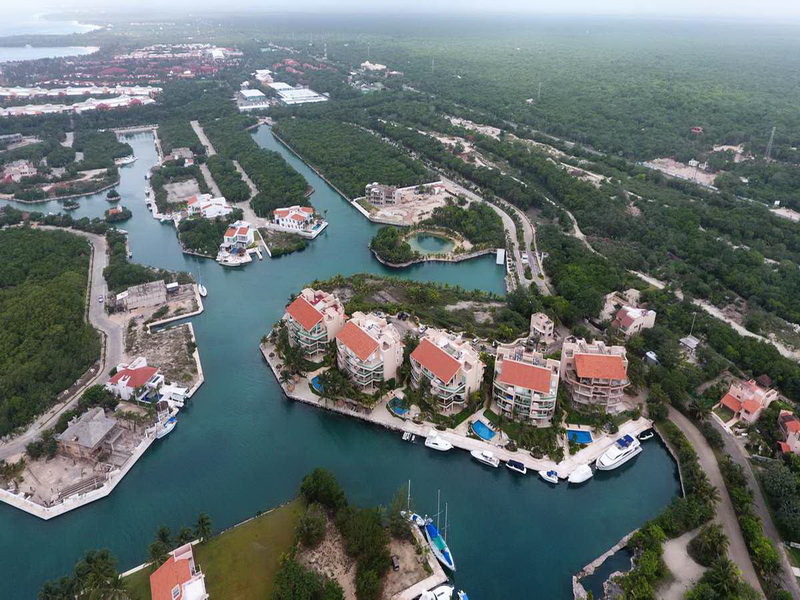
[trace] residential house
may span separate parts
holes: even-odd
[[[438,401],[440,410],[447,412],[460,409],[466,404],[469,394],[478,390],[484,371],[484,364],[480,361],[478,353],[466,340],[442,330],[428,329],[416,348],[410,355],[412,385],[418,389],[426,380],[430,385],[430,392]]]
[[[187,203],[187,216],[201,216],[208,219],[228,216],[233,210],[224,197],[214,197],[210,194],[201,194],[190,197]]]
[[[173,551],[164,563],[150,575],[151,600],[206,600],[210,595],[206,592],[204,575],[195,562],[193,554],[192,544],[186,544]]]
[[[146,400],[151,397],[155,397],[164,383],[164,377],[160,372],[158,368],[147,365],[145,357],[138,357],[129,363],[118,365],[116,373],[106,382],[105,388],[123,400]]]
[[[546,344],[552,342],[555,337],[554,322],[544,313],[539,313],[531,314],[530,325],[530,337]]]
[[[800,455],[800,420],[793,412],[786,410],[781,410],[779,415],[778,422],[779,427],[784,437],[784,441],[779,441],[779,447],[783,453],[793,452]]]
[[[306,231],[310,230],[314,222],[314,209],[311,207],[294,205],[289,207],[275,209],[273,212],[273,225],[292,231]]]
[[[228,251],[236,249],[245,249],[255,243],[254,230],[248,222],[239,220],[235,222],[226,230],[221,248]]]
[[[585,409],[597,407],[608,413],[617,413],[624,410],[623,400],[625,388],[630,384],[627,375],[628,363],[625,346],[607,346],[602,342],[589,343],[582,339],[573,339],[566,340],[563,346],[560,365],[560,377],[569,388],[571,400],[576,407]]]
[[[306,356],[310,358],[318,358],[326,351],[329,344],[344,326],[346,318],[344,307],[337,297],[324,291],[305,288],[292,303],[288,305],[283,318],[288,328],[290,344],[301,348]]]
[[[747,381],[735,381],[717,405],[717,407],[724,406],[734,413],[734,418],[751,425],[757,421],[762,411],[768,407],[778,396],[778,390],[762,388],[753,380]]]
[[[141,308],[147,308],[164,304],[167,300],[167,291],[165,282],[162,279],[157,281],[144,283],[136,286],[131,287],[116,296],[116,304],[123,309],[129,311]]]
[[[545,359],[541,353],[528,352],[521,346],[517,347],[511,345],[498,347],[496,356],[493,389],[493,398],[501,412],[511,419],[517,418],[531,423],[537,426],[550,426],[556,405],[559,376],[559,361],[552,359]]]
[[[617,327],[627,338],[655,325],[656,311],[641,308],[637,308],[629,306],[623,306],[616,314],[615,318],[612,322],[612,326]]]
[[[103,407],[95,407],[69,421],[68,428],[56,437],[60,453],[75,459],[96,461],[101,454],[113,452],[115,443],[122,434],[116,418],[106,416]]]
[[[2,171],[2,176],[0,176],[0,180],[8,183],[12,182],[16,183],[20,182],[22,178],[37,175],[37,169],[30,160],[17,160],[6,164]]]
[[[337,363],[340,369],[348,374],[357,386],[364,391],[373,392],[381,383],[396,378],[398,368],[402,365],[404,345],[397,329],[384,318],[356,311],[336,335],[337,353]]]
[[[700,340],[692,335],[689,335],[679,339],[679,344],[690,358],[695,358],[696,356],[697,350],[700,344]]]

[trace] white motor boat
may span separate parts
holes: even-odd
[[[451,600],[455,587],[448,585],[441,585],[429,591],[424,592],[420,597],[419,600]]]
[[[554,470],[539,470],[539,476],[544,480],[549,483],[554,484],[558,484],[559,480],[558,473]]]
[[[198,291],[200,296],[204,298],[206,297],[208,293],[207,290],[205,286],[199,283],[198,287]]]
[[[434,432],[431,432],[426,439],[424,445],[429,448],[439,451],[445,452],[451,450],[453,447],[452,443],[442,437],[438,435]]]
[[[645,441],[654,438],[655,434],[654,429],[650,428],[643,431],[637,435],[637,439],[640,441]]]
[[[595,464],[598,470],[612,470],[626,463],[637,455],[643,450],[640,441],[630,435],[625,435],[617,440],[612,447],[597,459]]]
[[[400,511],[401,516],[402,516],[407,520],[415,525],[419,527],[424,527],[426,523],[425,519],[416,513],[412,513],[407,511]]]
[[[159,423],[158,428],[156,432],[156,438],[160,439],[164,437],[170,433],[175,427],[177,423],[177,420],[174,416],[169,418],[165,421]]]
[[[508,469],[515,472],[523,475],[527,474],[527,468],[522,462],[511,459],[509,459],[505,464]]]
[[[481,450],[473,450],[470,454],[477,461],[492,467],[496,468],[499,466],[500,462],[499,458],[494,455],[491,451]]]
[[[568,478],[568,482],[572,484],[579,484],[585,482],[593,476],[593,471],[589,465],[580,465],[570,474]]]

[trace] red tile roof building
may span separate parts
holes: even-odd
[[[756,422],[762,413],[778,396],[778,391],[759,386],[753,379],[748,381],[734,381],[729,390],[720,401],[717,406],[724,406],[733,412],[735,419],[751,425]]]
[[[428,329],[418,346],[410,355],[412,386],[419,387],[424,380],[430,383],[430,393],[439,401],[439,408],[443,411],[460,410],[465,404],[469,394],[477,390],[483,377],[484,365],[480,360],[477,353],[468,342],[447,332],[434,329]]]
[[[779,415],[778,422],[779,427],[784,437],[784,441],[780,441],[779,444],[782,452],[793,452],[800,455],[800,420],[793,412],[786,410],[782,410]]]
[[[129,400],[135,397],[140,398],[151,392],[156,392],[164,382],[164,378],[157,367],[148,366],[145,357],[138,357],[127,364],[123,363],[117,366],[117,372],[105,383],[105,388],[123,400]]]
[[[640,333],[642,330],[654,327],[656,315],[655,311],[627,306],[623,306],[617,313],[611,324],[616,327],[627,337]]]
[[[560,378],[569,388],[571,399],[574,405],[579,408],[599,407],[608,413],[618,413],[625,409],[623,404],[624,390],[630,383],[627,376],[627,366],[626,349],[622,346],[606,346],[603,342],[588,343],[582,339],[566,340],[563,345],[560,366]]]
[[[552,359],[545,359],[541,353],[526,352],[523,347],[499,346],[497,352],[494,377],[493,398],[498,407],[507,417],[521,419],[538,426],[550,426],[556,405],[559,376],[559,362]]]
[[[288,305],[283,318],[287,326],[291,345],[300,347],[308,358],[317,359],[326,351],[328,345],[344,326],[346,317],[343,305],[334,295],[323,291],[304,288],[295,300]]]
[[[404,345],[396,328],[384,319],[372,314],[355,312],[336,336],[337,350],[337,363],[341,371],[345,371],[359,388],[368,392],[373,392],[381,382],[396,378],[398,369],[402,363]]]
[[[209,596],[205,588],[204,575],[195,563],[191,544],[186,544],[173,551],[167,561],[151,574],[150,579],[151,596],[152,600],[206,600]]]

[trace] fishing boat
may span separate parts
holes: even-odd
[[[598,470],[612,470],[624,464],[642,452],[642,448],[639,440],[629,435],[625,435],[617,440],[614,445],[596,460],[595,464]]]
[[[539,470],[539,476],[544,480],[549,483],[554,484],[558,484],[559,480],[558,473],[554,470]]]
[[[568,478],[568,482],[572,484],[579,484],[584,482],[590,479],[593,475],[593,471],[589,465],[580,465],[570,474]]]
[[[432,590],[424,592],[419,598],[419,600],[451,600],[455,587],[446,584],[437,587]]]
[[[437,505],[436,524],[431,518],[427,518],[423,528],[426,538],[433,553],[439,562],[452,571],[456,570],[454,559],[446,542],[447,518],[447,503],[445,506],[445,522],[444,535],[439,529],[438,524],[438,520],[440,513],[440,492],[437,492]]]
[[[655,436],[655,432],[652,428],[648,428],[637,435],[637,439],[640,441],[645,441],[651,439]]]
[[[479,462],[495,468],[499,466],[500,462],[499,458],[494,455],[491,451],[481,450],[474,450],[470,452],[470,453],[473,458]]]
[[[156,432],[156,438],[160,439],[172,432],[178,422],[175,416],[169,418],[165,421],[160,423]]]
[[[424,445],[429,448],[439,451],[445,452],[451,450],[453,447],[452,443],[432,431],[426,438]]]
[[[519,473],[524,475],[527,474],[527,467],[522,463],[513,459],[509,459],[505,464],[507,468],[514,472]]]

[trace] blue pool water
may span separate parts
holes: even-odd
[[[471,427],[474,433],[480,437],[485,440],[490,440],[495,436],[495,432],[490,429],[483,421],[479,420],[472,423]]]
[[[400,399],[395,397],[390,400],[388,404],[389,409],[396,414],[400,416],[403,416],[409,412],[409,408],[402,406]]]
[[[319,392],[317,393],[322,393],[323,389],[323,385],[321,384],[319,380],[319,376],[314,376],[311,381],[311,384],[315,391]]]
[[[581,444],[590,444],[593,440],[591,433],[587,431],[579,430],[567,430],[568,440]]]

